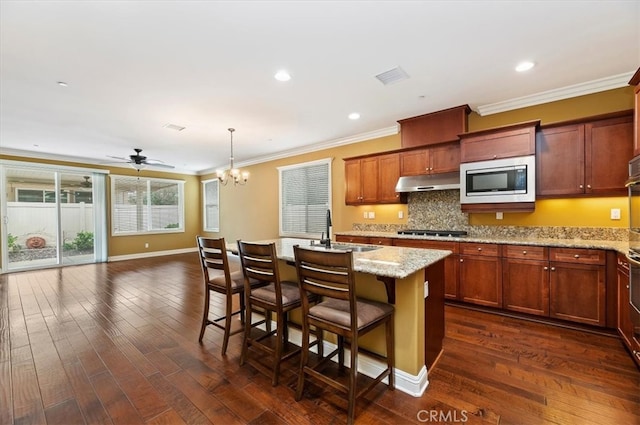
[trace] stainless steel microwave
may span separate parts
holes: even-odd
[[[461,204],[493,203],[535,202],[535,155],[466,163],[462,163],[460,169],[460,197]]]

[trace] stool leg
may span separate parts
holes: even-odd
[[[390,374],[388,380],[388,387],[391,391],[395,388],[394,373],[395,355],[394,350],[394,319],[392,314],[390,318],[385,325],[386,330],[387,348],[387,365],[390,370]]]
[[[302,397],[304,388],[305,376],[305,369],[307,365],[308,361],[309,343],[309,324],[305,321],[303,321],[302,336],[301,354],[300,361],[300,366],[298,375],[298,379],[295,397],[295,401],[300,401]]]
[[[347,420],[348,424],[352,424],[355,418],[356,396],[357,390],[356,386],[357,380],[357,370],[358,342],[357,335],[354,335],[351,342],[351,354],[349,376],[348,403],[348,416]]]
[[[208,288],[205,288],[204,310],[200,334],[199,337],[199,342],[201,343],[203,339],[204,332],[209,320],[208,317],[209,312],[210,296],[210,292]]]
[[[230,331],[231,324],[232,306],[232,294],[228,293],[226,296],[226,309],[225,326],[223,339],[222,354],[223,356],[226,355],[226,351],[227,349]]]
[[[252,315],[252,308],[251,300],[247,298],[245,308],[245,312],[244,325],[245,329],[243,337],[243,342],[241,354],[240,359],[240,365],[242,366],[246,359],[248,351],[248,347],[250,343],[250,339],[252,323],[251,317]]]

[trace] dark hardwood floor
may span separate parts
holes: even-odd
[[[272,388],[269,377],[247,365],[239,367],[241,335],[231,336],[227,357],[220,357],[221,331],[209,327],[202,346],[198,344],[203,295],[197,253],[166,257],[0,275],[0,424],[95,424],[104,423],[127,424],[337,424],[346,421],[346,404],[340,395],[312,386],[299,403],[294,400],[295,377],[298,357],[284,365],[281,385]],[[640,424],[640,373],[617,338],[546,325],[447,305],[445,352],[429,376],[430,386],[420,399],[378,385],[358,406],[356,422],[364,424],[445,423],[532,424]],[[223,308],[219,298],[214,298],[212,309]]]

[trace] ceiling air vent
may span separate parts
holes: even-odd
[[[163,127],[169,129],[177,131],[181,131],[185,129],[187,127],[177,125],[175,124],[168,123],[164,125],[163,126]]]
[[[393,84],[394,83],[408,79],[409,75],[400,67],[397,67],[377,75],[376,74],[376,78],[385,85]]]

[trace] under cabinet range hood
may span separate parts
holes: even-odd
[[[396,186],[395,191],[400,193],[442,190],[455,189],[460,189],[460,175],[457,171],[452,173],[447,173],[426,175],[406,176],[400,177]]]

